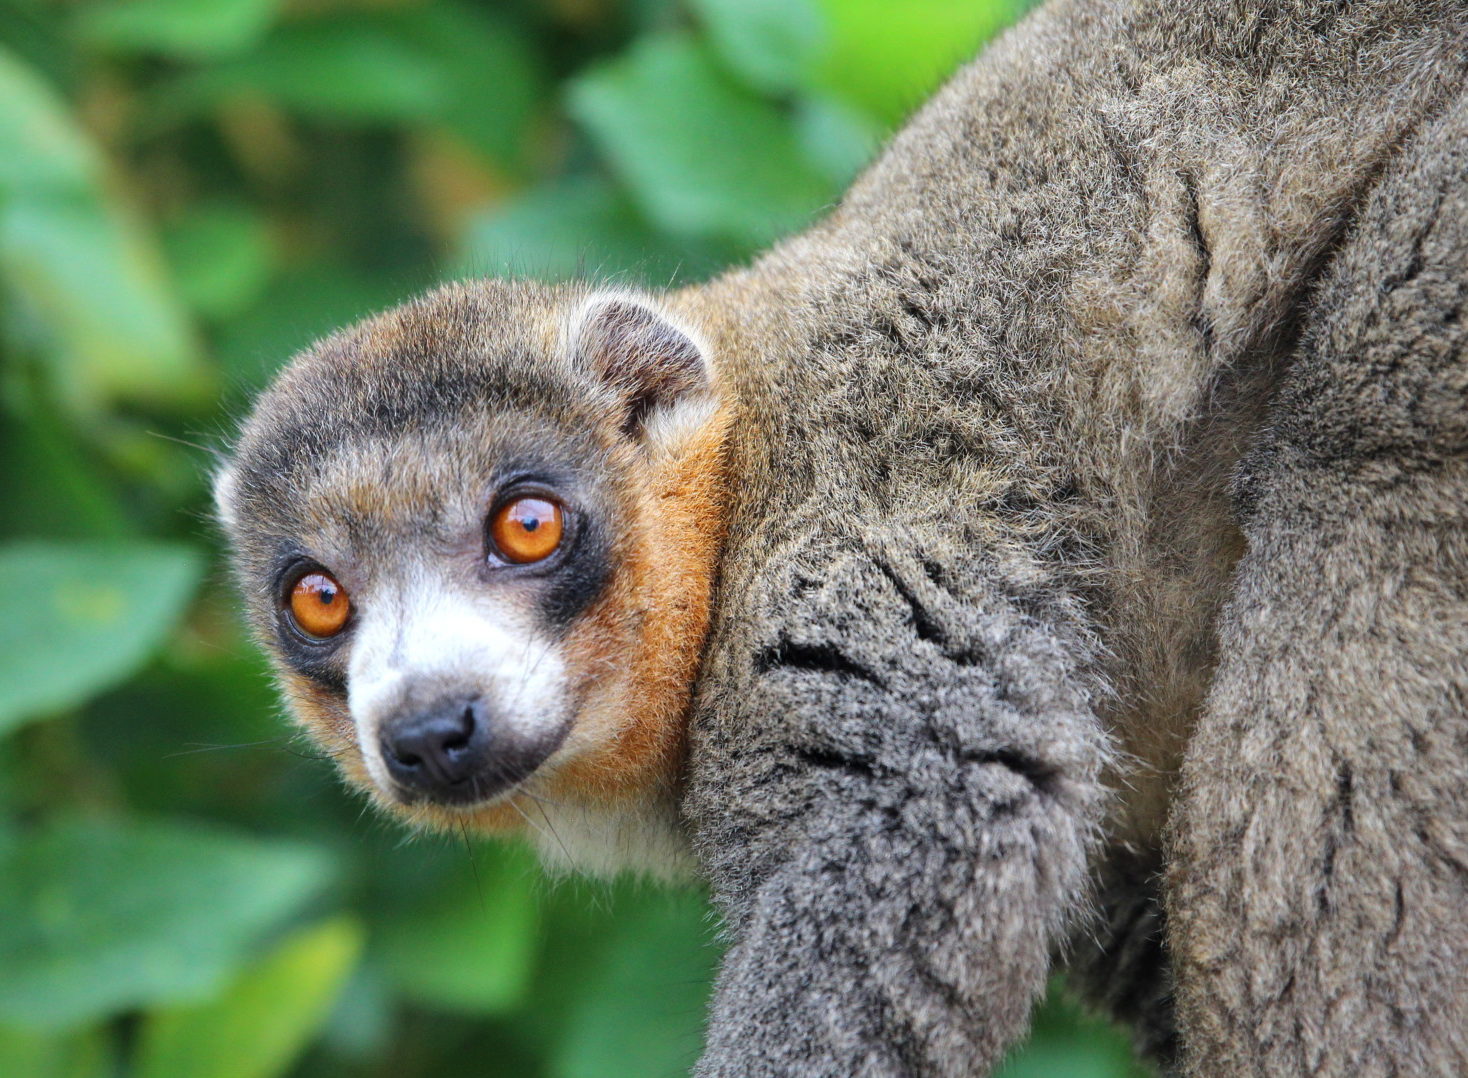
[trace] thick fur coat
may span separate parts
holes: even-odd
[[[976,1074],[1015,1040],[1060,941],[1098,997],[1138,1025],[1147,1051],[1196,1075],[1452,1074],[1468,1069],[1468,797],[1468,355],[1461,315],[1468,284],[1468,10],[1460,3],[1074,3],[1052,3],[993,47],[918,116],[826,222],[689,301],[759,314],[721,354],[741,410],[733,442],[739,486],[715,632],[696,718],[687,811],[735,932],[715,1007],[705,1074]]]
[[[1082,991],[1137,1030],[1139,1048],[1166,1069],[1198,1077],[1468,1074],[1468,379],[1468,3],[1428,0],[1054,0],[986,50],[910,122],[831,214],[747,268],[654,301],[700,345],[713,371],[696,459],[718,479],[698,488],[711,572],[693,575],[688,610],[659,640],[693,639],[689,701],[663,684],[662,780],[638,787],[646,801],[673,805],[732,940],[714,998],[700,1078],[984,1075],[1025,1032],[1031,1005],[1058,963]],[[623,493],[643,474],[616,434],[561,331],[589,290],[482,283],[448,289],[328,343],[296,365],[252,420],[222,496],[246,581],[268,561],[267,536],[300,532],[300,491],[324,498],[323,446],[298,450],[327,384],[374,432],[345,436],[361,469],[361,445],[402,438],[428,412],[448,430],[512,406],[574,436]],[[293,689],[321,737],[349,750],[352,732],[326,681]]]

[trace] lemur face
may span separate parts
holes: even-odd
[[[377,801],[419,822],[512,825],[527,799],[615,800],[669,780],[681,748],[682,699],[662,691],[671,676],[688,684],[707,617],[707,592],[719,540],[716,408],[703,350],[689,333],[641,299],[535,286],[488,283],[445,289],[323,341],[294,361],[260,399],[215,489],[256,634],[275,660],[285,694],[307,729]]]

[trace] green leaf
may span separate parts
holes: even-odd
[[[420,52],[420,64],[438,69],[449,88],[433,117],[479,152],[506,165],[520,166],[528,148],[527,129],[542,89],[542,75],[530,43],[511,23],[490,13],[460,4],[441,1],[383,14],[384,25]]]
[[[0,545],[0,732],[32,719],[78,705],[127,677],[152,655],[176,623],[198,584],[203,562],[197,552],[185,547],[140,543],[105,545],[33,542]]]
[[[441,112],[453,95],[447,75],[415,46],[382,22],[359,18],[320,19],[281,26],[249,55],[205,68],[185,76],[163,90],[153,104],[155,121],[200,115],[231,99],[262,97],[312,117],[347,122],[416,120]]]
[[[840,96],[888,125],[894,125],[927,98],[941,81],[972,56],[995,32],[1014,21],[1021,8],[1014,0],[906,0],[898,5],[886,0],[815,0],[824,12],[830,38],[814,80],[816,85]]]
[[[279,0],[111,0],[81,9],[77,21],[77,36],[91,44],[119,52],[156,52],[186,59],[203,59],[237,52],[256,42],[271,25]]]
[[[201,316],[216,321],[237,314],[250,304],[268,283],[272,267],[272,252],[266,224],[259,214],[242,204],[221,203],[196,206],[165,235],[165,248],[183,299]]]
[[[209,389],[190,328],[167,286],[161,262],[150,238],[125,208],[90,197],[22,197],[0,201],[0,272],[42,322],[55,349],[58,387],[68,391],[74,404],[90,405],[98,399],[122,397],[161,403],[194,402],[206,395]]]
[[[651,220],[671,231],[762,244],[801,225],[836,195],[836,188],[803,153],[788,117],[769,103],[730,81],[695,41],[677,34],[645,39],[624,56],[573,81],[568,102],[575,117],[586,126],[629,187],[640,208]]]
[[[882,135],[881,127],[865,114],[837,99],[826,95],[811,95],[798,100],[795,105],[795,124],[808,155],[834,183],[845,189],[860,170],[875,157]]]
[[[708,991],[718,953],[712,941],[706,906],[698,896],[685,893],[648,894],[635,905],[623,903],[624,913],[609,944],[594,966],[579,969],[577,982],[563,987],[576,996],[566,1029],[553,1047],[551,1074],[555,1078],[645,1078],[649,1075],[684,1074],[699,1051]]]
[[[361,951],[363,933],[357,921],[339,917],[298,932],[244,972],[217,997],[201,1004],[156,1011],[146,1016],[133,1072],[136,1078],[273,1078],[286,1073],[320,1028]]]
[[[826,30],[823,14],[814,0],[691,0],[691,5],[706,25],[711,40],[726,64],[755,88],[772,94],[795,90],[806,83],[825,46]]]
[[[57,356],[57,383],[82,405],[117,395],[169,404],[200,399],[209,389],[191,328],[171,295],[157,250],[133,214],[106,185],[101,159],[52,90],[11,53],[0,48],[0,277],[41,325]]]
[[[374,958],[402,993],[435,1007],[477,1013],[502,1013],[514,1007],[525,995],[535,954],[540,911],[532,889],[533,879],[524,860],[505,849],[475,850],[478,875],[431,895],[420,909],[398,914],[378,927]]]
[[[60,822],[24,835],[0,851],[0,1021],[40,1029],[65,1027],[138,1006],[192,1000],[214,991],[248,959],[253,948],[299,913],[333,876],[332,861],[319,849],[298,844],[262,841],[209,828],[169,824],[123,825],[81,820]]]
[[[101,159],[82,131],[71,120],[62,101],[34,71],[14,54],[0,46],[0,194],[9,199],[32,194],[90,196],[102,175]]]
[[[197,117],[229,101],[265,99],[302,116],[340,123],[435,124],[452,131],[478,152],[512,166],[519,164],[526,150],[526,130],[538,99],[542,76],[529,43],[510,21],[459,3],[441,2],[382,12],[353,10],[343,16],[314,18],[280,26],[248,55],[183,75],[158,92],[147,115],[153,124]]]
[[[113,477],[97,466],[78,438],[68,418],[55,405],[39,379],[16,380],[11,384],[7,410],[0,417],[0,458],[6,465],[0,472],[0,503],[8,507],[0,523],[0,540],[43,535],[53,538],[116,539],[129,537],[132,528],[123,506],[125,495]],[[6,726],[0,717],[0,732]]]
[[[572,177],[554,186],[533,188],[518,199],[479,216],[467,227],[461,264],[467,274],[555,280],[589,277],[602,280],[624,276],[661,286],[706,276],[725,264],[749,252],[734,245],[672,237],[651,228],[626,198],[605,182],[593,177]]]
[[[321,1031],[320,1042],[332,1055],[359,1063],[382,1058],[391,1044],[395,1000],[381,971],[363,962],[346,981]]]
[[[0,1025],[0,1074],[22,1078],[112,1078],[114,1067],[104,1029],[96,1028],[58,1035],[40,1033]]]

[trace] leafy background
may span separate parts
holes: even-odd
[[[369,816],[283,722],[263,664],[236,619],[206,507],[209,453],[272,370],[315,335],[443,279],[467,274],[600,275],[658,284],[696,279],[749,255],[830,203],[894,125],[947,71],[1021,11],[1007,0],[0,0],[0,1075],[22,1078],[269,1078],[276,1075],[615,1078],[682,1074],[695,1057],[716,943],[701,895],[640,885],[545,881],[522,848],[404,834]],[[1007,1077],[1135,1075],[1119,1037],[1053,998]]]

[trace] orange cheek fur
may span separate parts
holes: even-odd
[[[610,589],[567,639],[567,664],[584,686],[584,706],[572,735],[587,747],[552,775],[546,791],[554,798],[592,804],[627,801],[674,788],[681,765],[692,689],[709,624],[712,588],[725,531],[724,506],[726,413],[720,412],[700,429],[678,455],[648,470],[637,501],[637,524]]]

